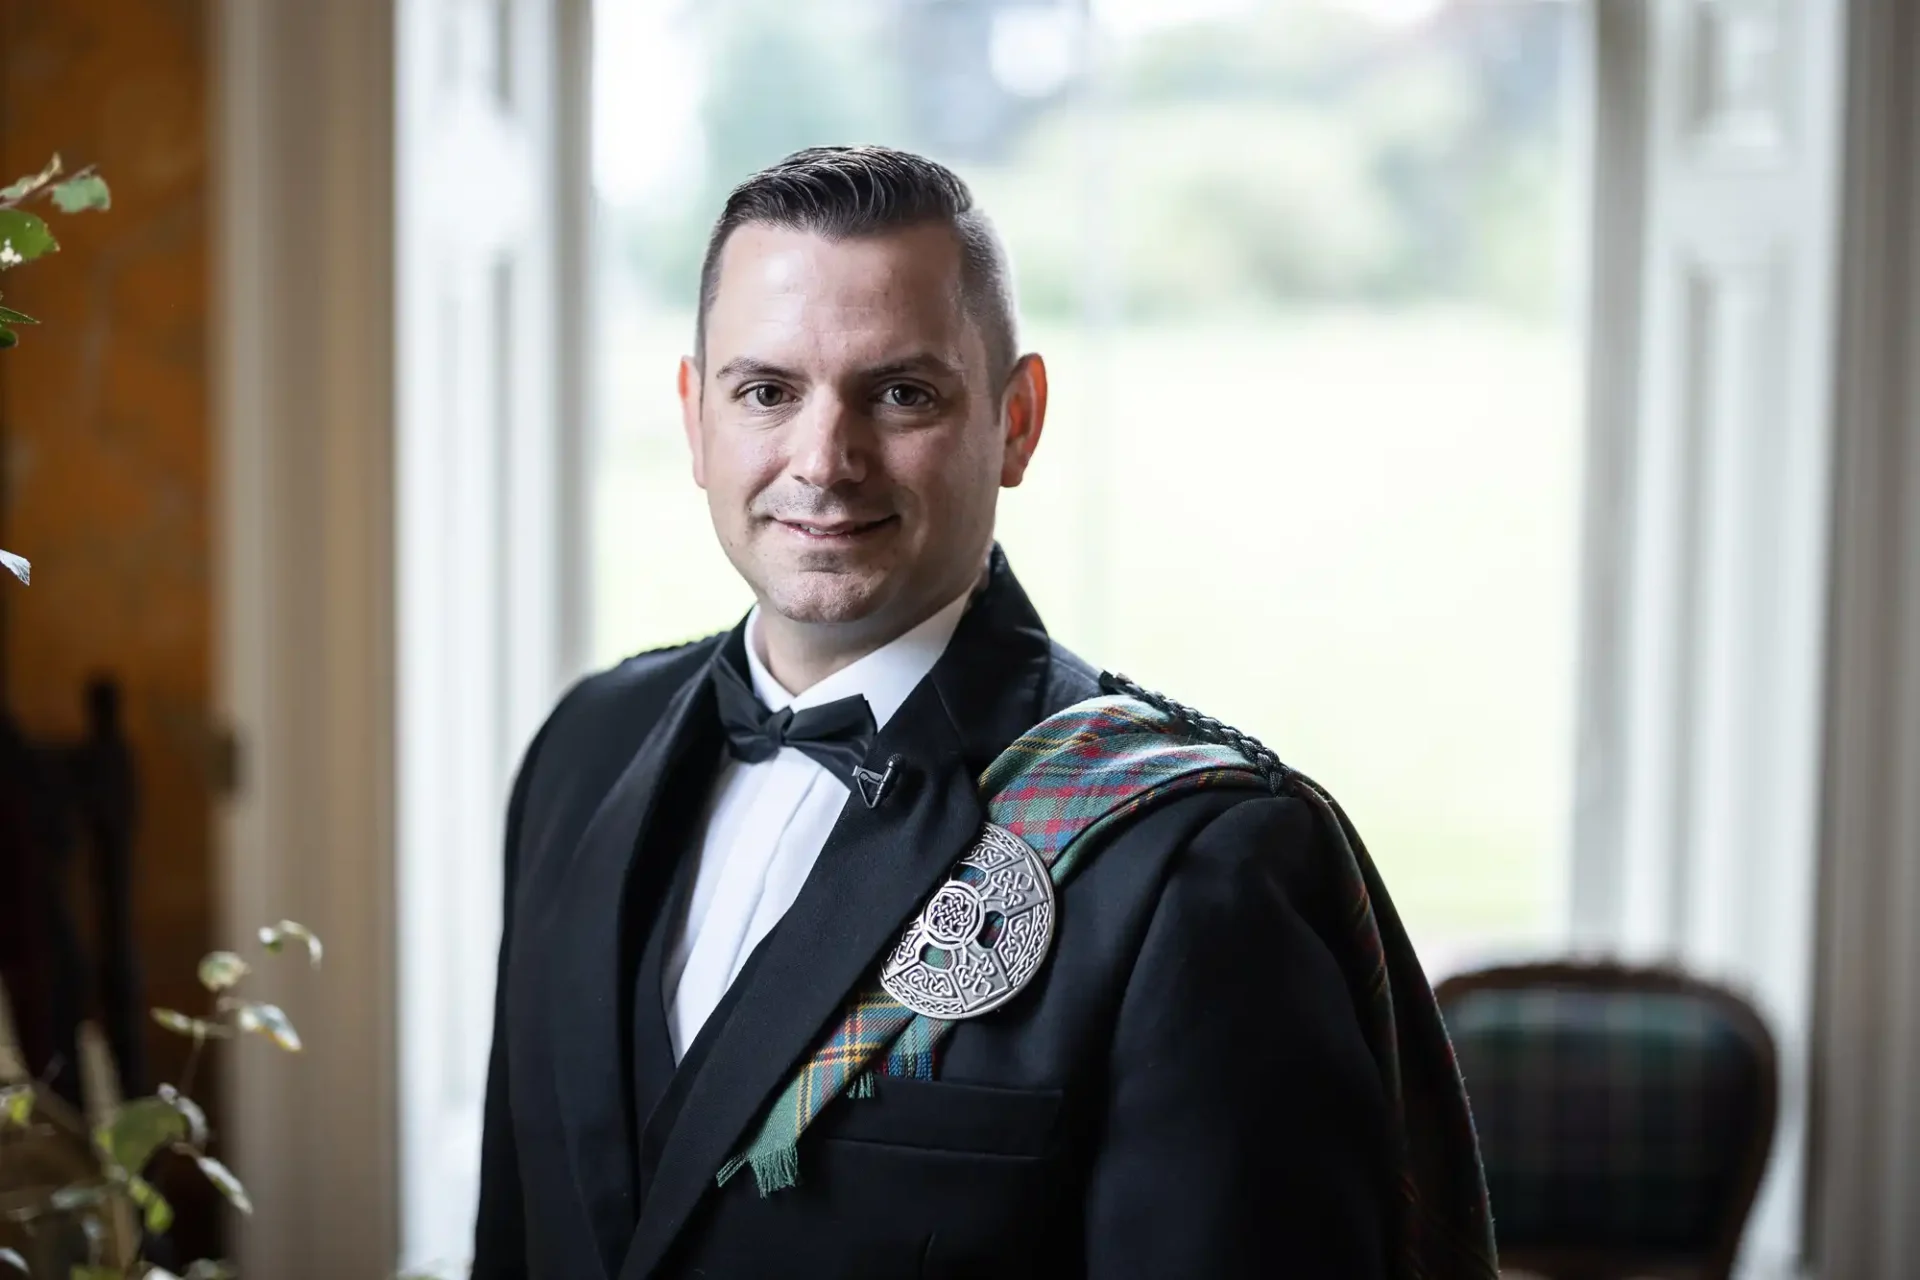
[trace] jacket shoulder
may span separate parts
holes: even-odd
[[[1338,951],[1342,931],[1334,862],[1346,856],[1330,802],[1317,784],[1289,766],[1258,739],[1229,724],[1117,675],[1102,682],[1115,691],[1142,701],[1171,718],[1183,736],[1231,749],[1260,775],[1265,787],[1216,791],[1208,786],[1173,799],[1167,807],[1187,809],[1195,819],[1168,865],[1162,897],[1190,895],[1197,886],[1228,887],[1230,891],[1201,898],[1219,904],[1236,904],[1208,925],[1229,928],[1231,916],[1255,927],[1282,901],[1307,922],[1329,947]]]
[[[592,716],[612,708],[629,715],[639,706],[654,702],[662,707],[686,681],[707,664],[729,633],[721,632],[698,639],[636,654],[611,667],[582,678],[556,707],[553,717],[583,715]]]
[[[1169,872],[1178,874],[1181,865],[1193,859],[1247,868],[1317,894],[1324,880],[1320,846],[1325,843],[1319,807],[1309,798],[1320,790],[1251,734],[1120,676],[1087,675],[1086,665],[1066,654],[1073,666],[1056,661],[1061,686],[1087,697],[1100,692],[1121,693],[1150,706],[1169,719],[1174,736],[1227,749],[1258,774],[1263,786],[1183,789],[1145,809],[1169,810],[1188,819],[1179,825],[1182,853],[1169,863]],[[1143,810],[1121,823],[1111,838],[1120,844],[1141,822]]]
[[[1049,641],[1049,659],[1041,700],[1041,719],[1075,704],[1096,696],[1100,693],[1099,670],[1057,641]]]

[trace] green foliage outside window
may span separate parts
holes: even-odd
[[[918,150],[954,164],[1010,239],[1025,313],[1035,321],[1077,318],[1086,306],[1090,233],[1104,239],[1099,270],[1122,318],[1147,322],[1236,312],[1269,314],[1323,302],[1483,301],[1529,317],[1555,307],[1553,210],[1566,185],[1556,166],[1566,120],[1558,68],[1568,19],[1561,5],[1450,13],[1413,38],[1387,42],[1360,17],[1307,5],[1272,5],[1231,19],[1189,22],[1094,54],[1095,62],[1040,99],[995,94],[992,71],[966,64],[967,29],[922,31],[923,24],[964,20],[960,8],[857,0],[801,7],[774,0],[728,0],[684,11],[708,50],[702,98],[700,176],[673,200],[613,211],[612,241],[663,304],[691,304],[705,234],[731,183],[796,149],[825,142],[876,142]],[[961,6],[987,22],[994,5]]]

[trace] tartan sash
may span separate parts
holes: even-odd
[[[1092,698],[1049,717],[1009,746],[980,777],[989,821],[1016,834],[1041,856],[1058,890],[1107,832],[1150,805],[1187,790],[1213,786],[1285,791],[1309,804],[1334,849],[1348,944],[1337,954],[1396,1120],[1401,1208],[1393,1251],[1396,1277],[1412,1280],[1493,1280],[1497,1275],[1491,1217],[1465,1090],[1431,991],[1369,856],[1344,814],[1325,792],[1298,773],[1260,769],[1245,747],[1252,741],[1229,730],[1224,742],[1197,726],[1213,724],[1153,695]],[[913,1013],[885,991],[876,979],[856,996],[773,1104],[747,1147],[718,1170],[719,1186],[747,1167],[763,1196],[797,1183],[800,1135],[836,1097],[870,1097],[876,1074],[932,1079],[936,1049],[955,1023]]]

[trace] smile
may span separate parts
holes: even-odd
[[[878,520],[868,521],[846,521],[826,523],[812,523],[782,520],[775,521],[786,529],[808,540],[819,542],[833,542],[854,540],[876,533],[893,525],[897,520],[897,516],[889,516]]]

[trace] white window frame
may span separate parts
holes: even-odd
[[[1797,1275],[1807,1264],[1804,1233],[1825,748],[1837,289],[1848,22],[1860,15],[1846,0],[1605,0],[1591,6],[1602,100],[1595,149],[1592,369],[1570,904],[1575,950],[1684,966],[1740,990],[1760,1008],[1780,1046],[1781,1106],[1772,1160],[1742,1248],[1742,1275]]]
[[[582,514],[570,491],[584,474],[572,455],[580,435],[579,401],[588,383],[578,329],[586,185],[583,148],[568,139],[588,88],[566,65],[586,48],[587,4],[573,0],[407,0],[397,6],[396,546],[397,944],[402,1263],[410,1268],[458,1266],[470,1251],[502,904],[501,820],[515,765],[576,664],[567,653],[583,558],[569,555]]]

